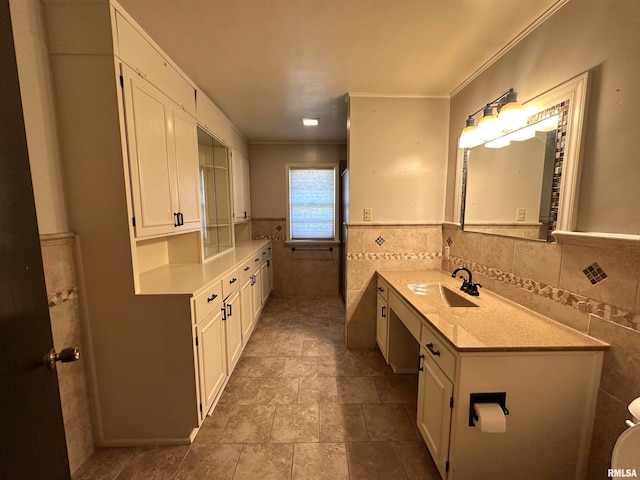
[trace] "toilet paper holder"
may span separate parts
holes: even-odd
[[[474,404],[485,403],[496,403],[501,407],[505,415],[509,415],[509,411],[506,406],[506,392],[492,392],[490,393],[474,393],[470,394],[469,424],[470,427],[475,427],[474,419],[477,420],[477,416],[474,409]]]

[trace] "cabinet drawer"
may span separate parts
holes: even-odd
[[[222,301],[222,285],[220,281],[216,281],[209,285],[204,292],[194,298],[195,314],[195,322],[197,323],[205,318],[208,313],[219,307]]]
[[[258,266],[258,262],[254,262],[254,257],[250,257],[252,258],[242,264],[239,268],[239,276],[241,283],[253,274]]]
[[[194,117],[196,116],[195,99],[195,90],[189,83],[152,44],[145,39],[124,17],[117,13],[116,18],[118,42],[119,57],[140,75],[145,78]]]
[[[389,309],[394,311],[396,315],[402,322],[417,341],[419,341],[421,333],[420,332],[422,322],[421,318],[398,297],[394,292],[389,295]]]
[[[454,380],[455,370],[456,356],[449,348],[444,340],[428,326],[422,323],[420,342],[422,347],[427,350],[429,355],[435,362],[450,380]]]
[[[389,289],[388,285],[382,278],[378,276],[377,279],[377,290],[378,292],[384,299],[386,302],[388,299],[388,293]]]
[[[234,290],[238,288],[239,280],[238,269],[234,269],[233,271],[225,275],[222,280],[222,288],[223,298],[228,297]]]

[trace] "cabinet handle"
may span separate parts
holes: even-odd
[[[268,259],[266,263],[267,263],[267,267],[270,267],[270,260]]]
[[[176,227],[180,226],[179,219],[179,214],[176,212],[174,212],[174,227]]]
[[[222,321],[226,321],[227,319],[226,310],[224,306],[221,308],[222,314]]]
[[[237,280],[237,278],[233,277],[229,282],[229,284],[232,284],[236,282]]]
[[[259,260],[259,258],[257,258],[253,261],[256,262],[260,261]]]
[[[376,289],[380,292],[384,292],[384,288],[383,287],[379,287]]]
[[[435,349],[433,343],[429,343],[427,344],[426,345],[427,349],[435,356],[440,356],[440,351],[436,350]]]
[[[227,307],[227,316],[229,316],[229,317],[233,315],[232,312],[232,304],[228,304]]]
[[[386,318],[386,306],[382,306],[381,311],[381,316],[384,318]]]
[[[420,354],[419,357],[419,366],[418,370],[420,371],[424,371],[423,361],[425,357],[425,355],[424,354]]]
[[[257,284],[256,283],[256,277],[255,275],[251,275],[251,285]]]
[[[182,212],[178,212],[179,218],[179,224],[180,226],[184,225],[184,217]]]
[[[209,303],[219,296],[216,294],[212,294],[212,296],[208,298],[207,299],[207,303]]]
[[[251,268],[247,266],[247,267],[244,268],[244,270],[245,272],[249,270]]]
[[[247,217],[247,213],[245,210],[244,215],[245,220]]]

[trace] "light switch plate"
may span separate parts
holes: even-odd
[[[372,209],[370,208],[364,208],[363,213],[363,221],[371,221],[372,219]]]

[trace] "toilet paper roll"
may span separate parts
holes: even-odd
[[[475,414],[477,418],[474,418],[474,423],[482,432],[495,433],[506,432],[506,418],[501,406],[496,403],[475,403],[474,408]]]

